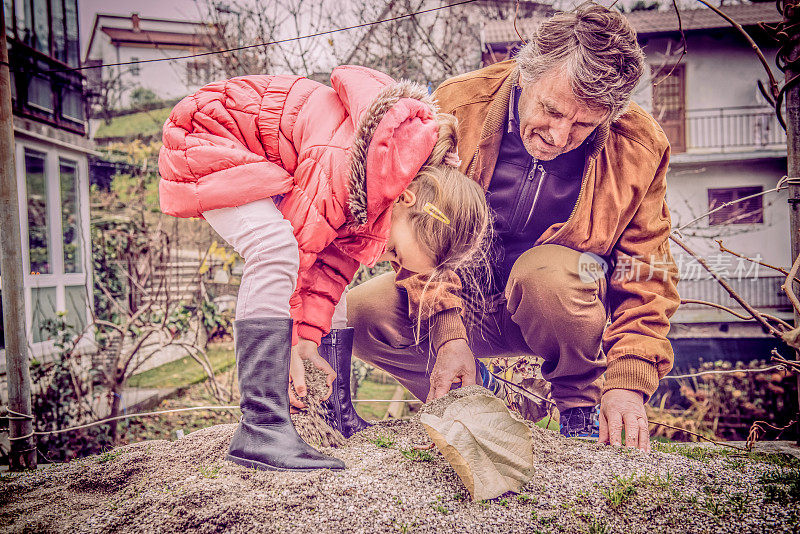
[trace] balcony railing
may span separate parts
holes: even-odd
[[[702,109],[688,110],[686,114],[686,139],[688,151],[715,151],[728,152],[786,147],[786,135],[778,120],[773,109],[766,107],[748,106],[711,109]]]
[[[780,288],[786,277],[760,276],[756,278],[744,278],[740,280],[735,278],[727,280],[734,290],[752,306],[759,309],[789,310],[791,306],[789,299]],[[703,300],[729,307],[738,308],[740,307],[714,279],[679,280],[678,289],[681,299]],[[698,304],[686,304],[681,306],[682,309],[699,309],[705,306]]]

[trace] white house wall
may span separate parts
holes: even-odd
[[[771,160],[742,163],[736,162],[721,164],[673,167],[668,175],[668,186],[667,199],[672,215],[673,227],[678,227],[689,222],[696,217],[708,211],[708,188],[762,186],[765,191],[775,187],[779,178],[785,174],[785,160],[773,159]],[[722,239],[726,247],[751,257],[761,256],[767,263],[786,267],[790,265],[788,191],[764,195],[764,222],[757,224],[736,224],[724,226],[709,226],[707,217],[683,231],[686,242],[698,252],[706,256],[713,256],[720,253],[714,239]],[[673,254],[680,255],[681,251],[673,244]],[[696,237],[692,235],[702,235],[710,238]]]
[[[674,227],[679,227],[709,210],[708,189],[754,186],[762,186],[764,190],[772,189],[786,172],[786,159],[773,152],[757,160],[761,146],[739,147],[723,154],[721,150],[693,149],[692,129],[687,125],[687,153],[674,154],[668,176],[668,200]],[[745,106],[762,106],[767,103],[758,92],[756,80],[766,80],[766,75],[759,61],[743,38],[730,32],[716,31],[712,34],[690,33],[687,38],[687,53],[681,61],[685,68],[685,107],[688,114],[700,109],[727,109]],[[769,263],[786,267],[790,262],[787,191],[764,195],[764,222],[759,224],[743,224],[709,227],[707,217],[683,231],[685,240],[698,252],[714,261],[718,261],[719,249],[713,238],[722,238],[726,247],[751,257],[759,257]],[[660,37],[647,39],[643,44],[649,65],[672,65],[680,57],[673,53],[667,62],[663,53],[671,41],[671,50],[679,49],[677,41]],[[652,79],[643,80],[633,99],[647,110],[652,110]],[[764,47],[763,51],[770,65],[774,65],[776,48]],[[694,153],[714,156],[706,163],[699,158],[692,163]],[[673,244],[672,249],[676,257],[684,256],[683,252]],[[749,157],[737,158],[737,153],[750,152]]]
[[[180,61],[162,61],[139,64],[139,74],[131,74],[131,65],[107,68],[123,72],[123,84],[127,88],[120,103],[120,107],[128,107],[130,103],[130,94],[132,90],[141,87],[148,89],[162,99],[171,99],[186,96],[190,91],[198,89],[199,85],[191,86],[187,85],[186,70],[187,60]],[[116,63],[140,60],[160,59],[190,54],[185,50],[169,50],[145,48],[114,46],[109,38],[102,34],[103,63]],[[105,80],[113,75],[107,70],[104,74]]]
[[[765,71],[743,37],[727,32],[718,37],[707,34],[690,33],[687,39],[687,53],[680,62],[686,67],[686,106],[687,110],[762,105],[766,103],[758,91],[756,80],[767,80]],[[679,49],[677,41],[664,38],[653,38],[647,40],[643,47],[649,65],[674,64],[680,55],[673,53],[665,63],[664,52],[671,41],[671,51]],[[775,72],[774,61],[777,49],[765,45],[762,50],[770,66]],[[650,91],[640,91],[636,101],[651,110]],[[645,79],[641,86],[649,89],[651,80]],[[774,75],[780,79],[783,74],[778,72]]]
[[[109,79],[111,69],[121,69],[125,74],[123,79],[127,89],[119,105],[124,108],[130,106],[130,91],[138,87],[148,89],[162,99],[180,98],[198,89],[201,85],[191,85],[187,83],[187,66],[190,60],[177,60],[138,64],[140,74],[130,74],[131,65],[103,68],[103,78]],[[107,19],[102,17],[98,23],[91,49],[87,51],[87,59],[92,60],[101,59],[103,63],[116,63],[140,60],[161,59],[189,55],[193,51],[188,49],[159,49],[126,45],[115,46],[109,36],[102,31],[100,27],[131,29],[131,19]],[[142,20],[140,26],[142,30],[177,32],[187,32],[186,24],[176,24],[168,22],[154,22]]]
[[[128,88],[120,103],[121,107],[128,107],[130,103],[130,95],[132,90],[141,87],[149,90],[162,99],[180,98],[199,88],[200,85],[187,85],[186,67],[189,61],[183,60],[179,61],[162,61],[139,64],[139,74],[132,74],[129,66],[123,66],[124,78],[124,83]],[[157,50],[146,48],[122,47],[114,47],[109,41],[107,45],[113,54],[105,57],[114,57],[113,62],[125,62],[137,60],[160,59],[190,54],[185,50]]]

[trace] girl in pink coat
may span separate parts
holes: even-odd
[[[345,467],[340,460],[323,455],[301,440],[289,418],[289,404],[304,407],[287,386],[291,381],[299,397],[306,393],[302,360],[307,359],[327,373],[329,386],[336,380],[329,406],[331,423],[347,436],[368,425],[355,414],[348,394],[352,329],[347,329],[343,293],[360,266],[383,261],[429,277],[455,269],[477,253],[488,228],[488,211],[483,190],[457,170],[455,117],[438,113],[425,88],[409,82],[396,82],[382,73],[364,67],[340,66],[331,73],[332,88],[298,76],[247,76],[209,84],[177,104],[165,125],[159,162],[161,210],[177,217],[202,217],[245,259],[235,321],[236,350],[243,417],[233,437],[227,458],[242,465],[263,469],[298,470]]]

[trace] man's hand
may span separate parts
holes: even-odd
[[[455,339],[447,342],[440,347],[430,378],[430,387],[426,402],[440,398],[446,395],[454,382],[461,382],[461,387],[476,384],[476,365],[473,353],[464,339]]]
[[[626,436],[625,445],[629,447],[638,448],[646,452],[650,452],[650,445],[648,419],[645,411],[643,398],[640,392],[621,389],[611,389],[601,397],[599,442],[604,443],[609,443],[613,446],[622,446],[622,440],[621,434],[624,426]]]
[[[297,397],[305,397],[307,394],[307,389],[303,364],[303,360],[310,360],[315,367],[325,372],[328,391],[323,400],[327,400],[332,392],[332,384],[336,378],[336,374],[328,363],[318,354],[318,347],[316,343],[310,340],[300,338],[297,345],[293,346],[291,352],[289,379],[290,384],[289,389],[289,395],[290,405],[296,408],[305,409],[306,405]]]

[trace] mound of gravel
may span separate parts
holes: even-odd
[[[347,470],[303,473],[254,471],[223,460],[235,426],[229,423],[200,430],[175,441],[158,440],[133,444],[99,455],[21,475],[3,476],[0,485],[0,528],[4,532],[412,532],[686,532],[790,532],[798,527],[798,502],[762,483],[762,477],[797,476],[796,466],[773,465],[773,460],[715,454],[702,455],[700,461],[675,453],[654,452],[650,454],[562,438],[559,434],[533,426],[536,473],[520,495],[510,494],[488,502],[472,503],[453,469],[435,449],[421,452],[413,447],[428,444],[428,437],[416,419],[378,423],[334,447],[320,449],[343,460]]]

